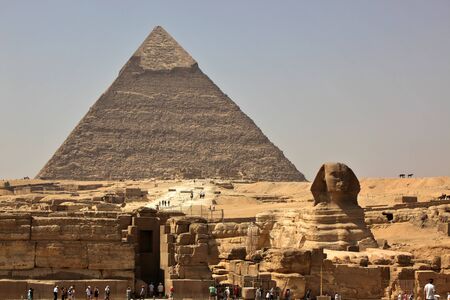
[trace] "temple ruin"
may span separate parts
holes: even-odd
[[[401,293],[414,293],[416,299],[423,299],[423,286],[430,278],[434,279],[438,294],[443,298],[450,289],[450,199],[441,196],[450,189],[450,178],[424,179],[358,179],[352,169],[344,163],[326,163],[321,166],[313,182],[309,183],[283,154],[239,108],[201,71],[192,57],[161,27],[156,27],[123,68],[111,86],[91,108],[35,179],[0,180],[0,299],[11,300],[25,299],[27,289],[34,288],[34,299],[50,299],[54,286],[76,286],[77,297],[83,297],[86,286],[97,287],[102,291],[110,285],[113,299],[124,299],[126,290],[139,291],[142,286],[164,284],[164,295],[170,295],[173,287],[173,299],[209,299],[209,286],[215,286],[222,297],[226,288],[238,291],[240,299],[257,299],[261,291],[281,298],[289,291],[290,299],[304,299],[307,294],[318,300],[329,300],[334,293],[339,293],[343,299],[397,299]]]

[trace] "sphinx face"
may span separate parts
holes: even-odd
[[[334,164],[325,164],[325,173],[324,177],[326,184],[328,192],[345,192],[349,190],[351,179],[350,177],[351,175],[346,165],[338,163]]]

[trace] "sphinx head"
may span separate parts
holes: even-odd
[[[346,165],[342,163],[324,163],[321,167],[312,184],[311,191],[314,197],[314,205],[324,202],[327,203],[334,203],[338,205],[357,205],[357,196],[360,190],[359,182],[353,171]]]

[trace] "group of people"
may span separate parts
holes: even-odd
[[[126,299],[129,300],[134,299],[138,299],[142,300],[146,298],[147,296],[150,297],[164,297],[165,295],[165,290],[164,286],[161,282],[156,286],[155,286],[152,281],[148,286],[142,285],[138,292],[133,292],[131,288],[132,287],[128,287],[126,291]],[[173,299],[174,290],[172,286],[169,291],[169,299]]]
[[[223,287],[225,286],[216,286],[212,284],[208,289],[209,289],[209,299],[212,300],[220,300],[237,299],[240,295],[240,291],[241,293],[239,286],[236,285],[231,287],[229,286]]]
[[[73,285],[68,288],[62,287],[60,287],[56,285],[53,289],[53,294],[54,300],[58,300],[58,296],[61,296],[60,300],[75,300],[75,291],[76,293],[75,286],[73,286]],[[98,297],[94,299],[98,299]],[[89,299],[93,299],[95,298],[91,298]]]
[[[170,200],[162,200],[160,201],[159,202],[159,207],[170,207]]]
[[[75,293],[76,291],[73,285],[66,289],[65,287],[59,287],[57,284],[53,289],[53,299],[56,300],[60,299],[63,300],[75,300]],[[91,286],[88,286],[85,292],[87,300],[98,300],[100,295],[100,291],[99,291],[98,287],[91,288]],[[104,290],[104,300],[110,300],[111,290],[110,286],[108,284]],[[28,291],[28,300],[33,300],[33,293],[34,291],[31,287]]]

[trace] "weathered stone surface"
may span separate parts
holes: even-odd
[[[35,268],[30,270],[18,270],[12,271],[12,278],[17,279],[49,279],[49,278],[61,280],[70,280],[75,278],[80,279],[102,279],[102,274],[100,270],[77,269],[73,268],[60,269],[46,268]]]
[[[30,236],[31,216],[26,214],[25,215],[13,214],[9,214],[0,216],[0,240],[29,240]]]
[[[37,242],[36,249],[36,267],[47,268],[63,268],[84,269],[88,267],[87,251],[87,247],[86,243],[77,241],[73,241],[69,242]]]
[[[308,275],[310,273],[311,265],[311,252],[306,250],[292,249],[271,249],[264,253],[264,259],[261,263],[260,268],[267,271],[281,273],[296,273],[304,275]]]
[[[384,295],[384,289],[386,288],[383,278],[384,274],[382,268],[372,267],[366,268],[357,266],[337,265],[333,274],[335,285],[331,285],[330,289],[339,291],[343,299],[381,299]]]
[[[87,247],[88,251],[88,269],[99,269],[106,270],[117,269],[121,270],[134,269],[135,265],[135,254],[134,247],[131,245],[119,243],[88,243]]]
[[[32,225],[31,238],[33,240],[48,240],[71,241],[75,240],[96,241],[121,241],[121,236],[118,223],[115,219],[99,218],[84,218],[62,217],[33,217]]]
[[[76,179],[173,178],[206,178],[219,177],[233,179],[255,179],[275,181],[302,181],[306,179],[284,155],[261,131],[250,118],[199,69],[196,63],[169,34],[157,26],[122,69],[118,77],[111,86],[97,101],[37,176],[41,178],[64,179]]]
[[[290,274],[272,273],[272,278],[276,283],[278,287],[284,287],[285,290],[290,288],[291,295],[291,299],[300,299],[305,294],[306,288],[306,281],[304,276],[300,274],[292,273]]]
[[[10,270],[31,269],[35,266],[35,243],[27,241],[4,241],[0,243],[0,270]]]

